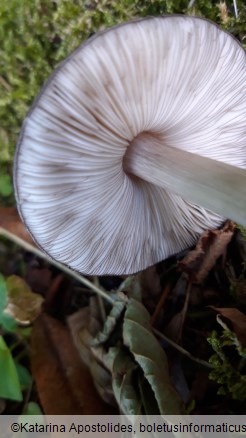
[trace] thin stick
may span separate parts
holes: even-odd
[[[183,327],[187,313],[188,306],[190,297],[190,294],[192,283],[189,282],[188,285],[187,289],[186,294],[184,305],[181,311],[181,319],[178,334],[178,341],[181,341],[182,335]]]
[[[192,355],[186,350],[167,337],[162,333],[159,330],[152,328],[152,331],[160,338],[164,340],[170,344],[171,346],[177,350],[182,354],[186,356],[193,361],[199,363],[199,364],[211,369],[214,367],[209,363],[201,359],[197,358]]]
[[[170,284],[167,284],[164,288],[162,292],[161,296],[157,305],[154,312],[151,317],[150,323],[152,326],[154,325],[157,318],[160,312],[169,293],[170,289]]]
[[[52,265],[56,267],[60,270],[76,280],[86,286],[92,291],[103,297],[107,301],[112,304],[114,303],[113,299],[105,292],[81,275],[73,271],[64,265],[50,258],[44,253],[40,250],[22,239],[6,230],[0,226],[0,235],[7,238],[21,247],[26,250],[48,262]]]
[[[235,0],[233,0],[234,10],[235,13],[235,17],[238,18],[238,14],[237,1]]]

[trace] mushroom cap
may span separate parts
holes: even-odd
[[[246,106],[245,67],[245,52],[234,38],[208,20],[185,16],[165,16],[134,21],[110,29],[91,38],[62,63],[50,78],[33,105],[24,123],[16,151],[14,179],[18,209],[28,229],[39,246],[53,258],[84,274],[93,275],[115,275],[135,273],[193,244],[203,230],[220,225],[224,219],[216,214],[184,200],[179,196],[127,173],[124,168],[124,158],[134,139],[143,132],[156,134],[163,139],[163,151],[165,155],[165,145],[189,151],[246,169],[245,110]]]

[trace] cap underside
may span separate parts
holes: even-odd
[[[130,274],[141,270],[193,244],[200,233],[205,229],[218,226],[224,220],[219,216],[184,200],[168,191],[126,173],[123,164],[124,156],[133,139],[141,132],[157,133],[163,140],[163,154],[166,145],[193,152],[242,167],[246,168],[245,111],[246,94],[245,79],[245,54],[236,41],[209,21],[192,17],[174,17],[152,18],[116,27],[90,40],[69,57],[51,78],[35,103],[25,122],[16,154],[15,183],[18,208],[27,226],[37,243],[52,257],[78,271],[89,275]]]

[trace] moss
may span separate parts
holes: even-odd
[[[208,340],[215,353],[211,357],[209,361],[213,367],[213,369],[209,375],[210,379],[216,381],[218,384],[218,394],[232,397],[233,400],[246,401],[246,371],[245,367],[246,363],[246,350],[242,348],[235,334],[228,330],[223,330],[222,334],[217,333],[217,331],[213,331]]]
[[[246,227],[244,227],[238,224],[237,226],[240,231],[240,233],[241,233],[244,240],[246,241]]]

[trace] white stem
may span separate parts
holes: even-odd
[[[226,218],[232,219],[242,225],[246,226],[246,170],[233,166],[205,157],[175,148],[165,146],[163,155],[163,147],[155,140],[150,142],[151,138],[147,136],[136,138],[129,148],[129,152],[124,159],[124,167],[125,171],[149,182],[164,188],[177,194],[188,201],[208,209]]]

